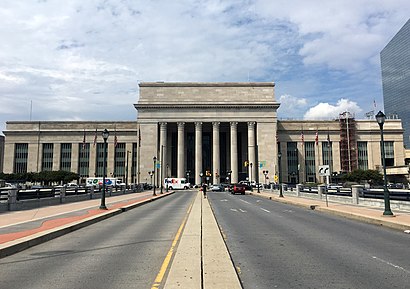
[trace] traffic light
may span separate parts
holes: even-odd
[[[246,167],[250,164],[249,163],[246,159],[246,161],[244,161],[244,167]]]
[[[206,176],[210,177],[211,175],[211,173],[208,169],[206,172]]]

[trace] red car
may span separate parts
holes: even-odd
[[[238,194],[238,193],[243,195],[245,194],[246,186],[243,184],[234,184],[232,188],[231,189],[231,194]]]

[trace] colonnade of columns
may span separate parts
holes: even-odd
[[[234,183],[238,182],[238,122],[230,122],[230,173],[231,182]],[[220,173],[220,122],[212,122],[212,146],[213,150],[212,159],[212,183],[219,183]],[[195,122],[195,183],[199,184],[203,181],[198,173],[202,172],[205,176],[203,169],[203,153],[202,146],[203,122]],[[185,177],[185,163],[184,159],[185,145],[184,139],[185,133],[185,122],[177,122],[177,177],[181,178]],[[248,154],[249,162],[254,164],[251,172],[249,172],[251,176],[255,176],[256,169],[255,132],[255,122],[247,122],[248,132]],[[167,123],[161,122],[160,125],[160,142],[159,142],[162,155],[161,160],[167,160]],[[166,169],[162,165],[161,170]]]

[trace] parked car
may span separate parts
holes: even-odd
[[[244,195],[245,194],[246,186],[247,185],[241,184],[234,184],[232,188],[231,189],[231,194],[240,194]]]
[[[210,190],[214,192],[221,192],[225,191],[225,188],[220,184],[215,184],[211,186]]]
[[[343,187],[343,186],[344,185],[340,184],[330,183],[332,184],[328,184],[327,187],[327,188],[332,189],[344,188]]]

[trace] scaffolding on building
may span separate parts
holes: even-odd
[[[354,118],[351,113],[346,111],[339,115],[340,135],[340,146],[341,168],[341,172],[350,172],[358,168],[357,146],[356,137],[356,122]]]

